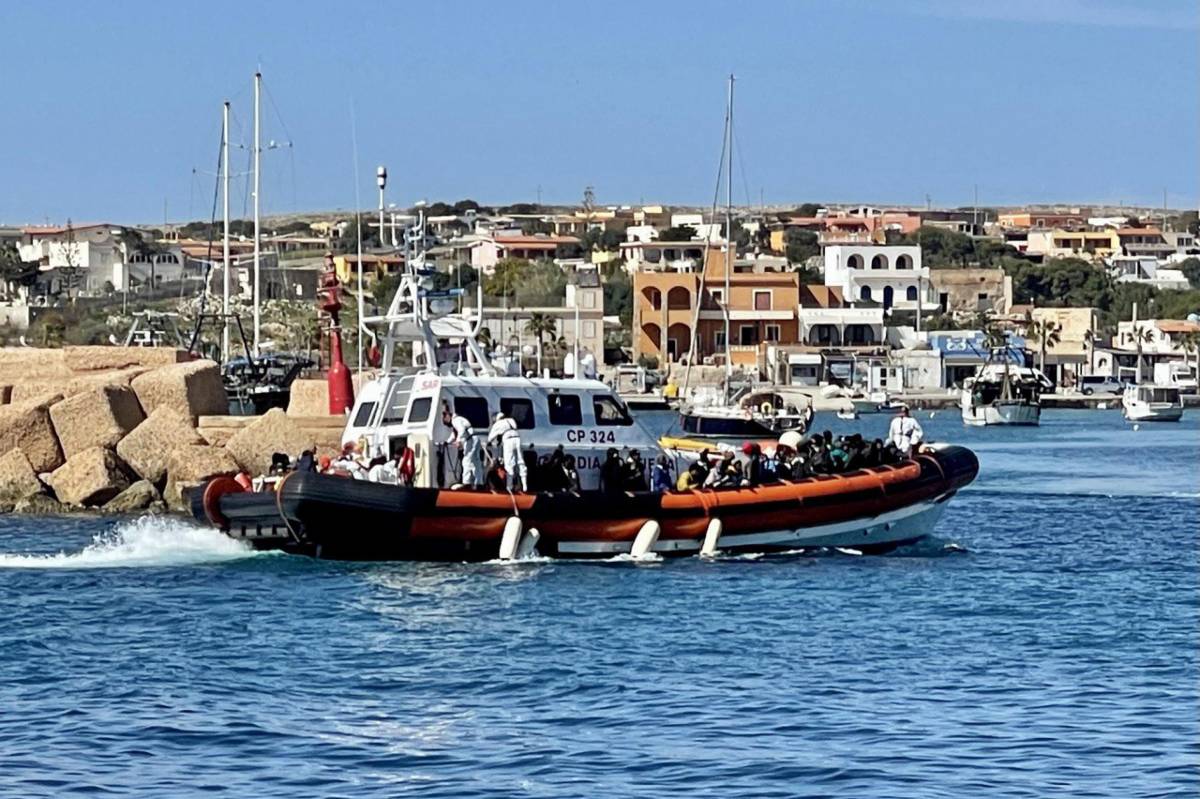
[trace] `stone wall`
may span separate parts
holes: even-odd
[[[228,404],[217,364],[169,348],[68,347],[60,349],[0,348],[0,512],[30,508],[41,512],[83,509],[129,512],[151,508],[184,510],[185,490],[212,476],[247,471],[255,475],[265,470],[276,451],[294,458],[304,449],[315,447],[318,454],[337,455],[344,419],[321,410],[324,393],[317,381],[307,381],[291,413],[275,411],[260,417],[227,417]]]

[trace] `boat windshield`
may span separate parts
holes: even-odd
[[[1139,387],[1139,399],[1145,402],[1156,403],[1167,403],[1174,404],[1178,402],[1179,398],[1179,393],[1178,389],[1167,387]]]
[[[603,426],[627,426],[633,424],[633,420],[623,406],[614,397],[606,395],[594,396],[593,403],[596,424]]]

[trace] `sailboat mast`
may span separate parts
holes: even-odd
[[[261,183],[260,162],[261,154],[260,117],[261,73],[256,72],[254,78],[254,132],[253,155],[253,215],[254,237],[253,264],[253,353],[256,358],[260,355],[260,194]]]
[[[223,195],[223,292],[222,315],[222,360],[228,362],[230,355],[230,337],[228,316],[230,312],[230,272],[231,268],[230,247],[230,163],[229,159],[230,143],[230,103],[226,100],[223,105],[222,130],[222,173]]]
[[[732,137],[733,123],[733,98],[734,76],[730,74],[728,84],[726,131],[727,144],[726,153],[726,210],[725,231],[726,247],[724,289],[723,295],[726,357],[725,362],[726,367],[725,394],[728,401],[732,374],[731,350],[730,295],[730,277],[733,262],[732,255],[733,248],[732,235],[732,181],[733,141]]]

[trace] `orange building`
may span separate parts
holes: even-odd
[[[725,356],[725,313],[728,309],[731,344],[729,348],[732,364],[753,367],[761,366],[767,344],[798,342],[799,276],[793,272],[756,271],[753,262],[735,262],[730,278],[728,303],[724,303],[725,281],[725,249],[721,244],[707,249],[703,274],[685,271],[638,271],[633,276],[634,295],[633,342],[635,356],[654,357],[661,363],[678,360],[690,351],[696,325],[697,364],[711,358],[713,363],[723,363]]]

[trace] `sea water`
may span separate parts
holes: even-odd
[[[1127,426],[1115,412],[1048,411],[1038,429],[965,428],[954,411],[917,414],[930,438],[964,443],[980,453],[981,476],[952,502],[932,539],[886,557],[811,551],[788,556],[588,563],[545,560],[519,564],[348,564],[251,553],[235,542],[180,519],[0,518],[0,796],[472,797],[783,796],[895,797],[1200,795],[1200,412],[1188,411],[1182,424]],[[828,419],[830,428],[883,436],[888,416],[865,416],[855,423]]]

